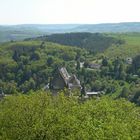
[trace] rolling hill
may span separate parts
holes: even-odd
[[[75,46],[82,48],[84,48],[90,51],[95,53],[102,52],[113,45],[120,45],[124,43],[124,41],[115,37],[110,36],[109,34],[93,33],[87,33],[81,32],[83,33],[68,33],[54,34],[50,35],[42,36],[36,38],[32,38],[26,39],[24,40],[36,40],[47,41],[62,44],[62,45]]]
[[[125,58],[128,57],[134,57],[140,53],[140,33],[66,33],[62,34],[55,34],[44,36],[39,37],[35,38],[27,39],[26,40],[50,41],[51,42],[58,43],[63,45],[74,46],[86,49],[95,55],[95,57],[98,57],[105,56],[109,58],[113,58],[113,59],[117,57]]]
[[[122,33],[124,34],[115,34],[111,36],[113,36],[122,39],[120,40],[124,40],[125,44],[124,42],[123,44],[118,46],[119,45],[114,45],[106,49],[102,55],[104,55],[108,57],[109,58],[113,58],[113,59],[117,57],[125,58],[130,57],[135,57],[135,56],[140,54],[140,33],[126,33],[128,34],[124,33],[126,34]]]
[[[115,33],[130,32],[140,32],[140,22],[127,22],[125,23],[115,23],[97,24],[43,24],[45,25],[37,24],[32,24],[14,25],[7,26],[1,25],[0,28],[0,42],[4,42],[12,40],[22,40],[26,38],[35,37],[48,34],[60,33],[79,32],[86,32],[97,33],[95,32],[104,33],[111,32]]]

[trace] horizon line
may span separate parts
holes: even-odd
[[[106,24],[117,24],[130,23],[140,23],[140,21],[127,21],[125,22],[109,22],[95,23],[24,23],[10,24],[0,24],[0,26],[12,26],[25,25],[93,25]]]

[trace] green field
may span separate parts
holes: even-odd
[[[124,58],[129,57],[133,57],[139,54],[140,52],[140,33],[129,33],[125,34],[114,34],[110,36],[113,36],[120,39],[124,40],[126,42],[123,44],[118,46],[116,45],[111,46],[113,47],[108,48],[104,51],[103,55],[107,56],[109,58],[113,58],[120,57]]]

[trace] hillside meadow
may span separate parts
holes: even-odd
[[[109,58],[113,58],[113,59],[117,57],[120,57],[126,59],[124,58],[130,57],[134,57],[140,53],[140,33],[125,33],[120,34],[112,34],[111,36],[118,38],[122,40],[124,40],[125,43],[121,45],[113,45],[105,50],[103,54],[101,54]]]

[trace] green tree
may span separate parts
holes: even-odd
[[[35,60],[33,61],[38,60],[41,58],[41,57],[39,52],[37,51],[36,51],[32,54],[31,59],[31,60]]]
[[[103,66],[107,66],[108,64],[108,62],[107,58],[103,58],[102,63]]]
[[[49,57],[47,60],[47,65],[50,66],[52,65],[54,61],[53,58],[54,57]]]
[[[94,139],[98,139],[102,140],[107,139],[127,139],[138,140],[140,136],[140,118],[139,120],[140,111],[138,107],[131,103],[123,99],[119,100],[113,100],[108,97],[101,97],[98,101],[97,99],[93,99],[83,102],[79,101],[73,97],[64,96],[64,92],[60,92],[58,96],[51,96],[50,93],[35,93],[31,92],[30,95],[23,95],[7,97],[2,101],[0,103],[0,139],[12,140],[21,139],[25,140],[29,140],[58,139]]]
[[[20,60],[20,56],[18,52],[16,51],[14,51],[14,53],[12,57],[15,62],[16,60],[16,62]]]
[[[133,60],[132,65],[133,71],[135,74],[140,67],[140,60],[139,62],[140,58],[140,55],[137,55]]]
[[[130,91],[127,87],[123,87],[123,88],[120,95],[118,96],[124,98],[128,98],[128,97],[130,93]]]
[[[78,70],[80,70],[80,61],[77,61],[76,68]]]

